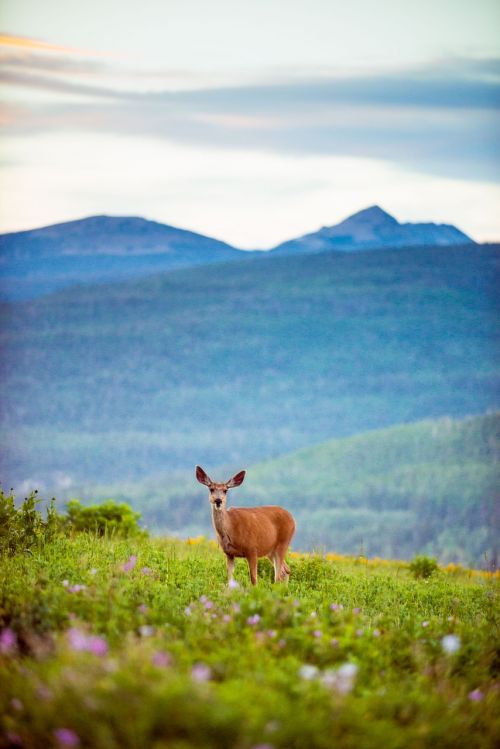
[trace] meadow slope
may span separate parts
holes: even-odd
[[[500,741],[498,577],[486,574],[451,567],[423,580],[413,579],[406,564],[318,555],[289,557],[292,573],[289,587],[271,585],[271,565],[261,562],[258,588],[250,589],[245,563],[236,564],[237,589],[226,588],[223,554],[207,542],[141,538],[117,539],[81,533],[60,536],[32,548],[32,553],[1,557],[0,633],[0,701],[2,746],[30,748],[76,746],[92,749],[197,749],[201,746],[216,749],[320,749],[475,748],[493,748]]]

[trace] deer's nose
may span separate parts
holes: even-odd
[[[222,502],[223,501],[219,498],[218,497],[215,501],[216,506],[219,507],[221,506]]]

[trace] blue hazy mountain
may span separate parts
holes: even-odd
[[[60,288],[90,283],[116,282],[180,268],[248,258],[251,254],[207,236],[137,217],[94,216],[32,230],[0,235],[0,299],[11,300],[35,298]],[[453,226],[428,223],[402,224],[379,207],[373,206],[355,214],[339,224],[282,244],[261,256],[268,257],[278,254],[381,249],[399,247],[436,246],[473,244],[473,240]]]
[[[400,223],[392,216],[378,206],[372,206],[356,213],[337,224],[283,243],[274,248],[272,252],[277,254],[296,253],[313,253],[331,250],[344,251],[370,250],[401,247],[428,246],[444,246],[472,244],[473,240],[453,225],[429,223]]]
[[[137,217],[95,216],[27,231],[0,235],[0,256],[1,294],[4,299],[18,299],[35,297],[56,289],[81,283],[117,281],[177,268],[238,259],[246,254],[223,242],[203,235]]]

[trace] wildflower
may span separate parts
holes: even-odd
[[[336,638],[332,638],[331,643],[330,643],[332,647],[337,648],[339,645],[339,640]]]
[[[337,670],[335,688],[337,692],[344,695],[349,693],[353,688],[358,669],[357,665],[353,663],[345,663]]]
[[[69,585],[69,581],[66,579],[65,578],[62,582],[63,587],[68,587]]]
[[[482,700],[484,695],[483,694],[480,689],[476,688],[476,689],[469,692],[468,696],[469,700],[474,701],[472,702],[477,702]]]
[[[317,616],[317,615],[316,611],[312,611],[310,614],[310,618],[316,618]]]
[[[314,630],[313,635],[316,638],[321,638],[322,636],[322,634],[321,630]]]
[[[23,703],[19,699],[15,697],[11,699],[11,703],[10,703],[13,709],[17,711],[22,711],[23,709]]]
[[[228,587],[231,589],[237,589],[240,587],[239,583],[235,580],[231,578],[228,584]]]
[[[429,626],[429,622],[428,621],[424,621],[421,626],[424,628],[427,628]]]
[[[94,655],[101,657],[105,656],[108,651],[108,646],[107,642],[103,637],[99,636],[92,636],[88,638],[87,645],[87,650]]]
[[[22,740],[19,734],[18,734],[14,732],[8,731],[6,735],[9,745],[14,746],[20,746],[20,748],[23,744]]]
[[[300,601],[298,599],[294,599],[293,604],[294,607],[299,607],[300,605]]]
[[[239,613],[241,609],[240,610],[240,605],[237,603],[233,603],[232,605],[232,609],[235,613]]]
[[[141,573],[144,575],[150,575],[152,574],[152,570],[149,567],[145,566],[141,568]]]
[[[128,572],[132,570],[135,566],[137,561],[137,556],[135,555],[131,555],[127,561],[127,562],[123,564],[121,568],[123,572]]]
[[[199,682],[205,682],[210,680],[212,676],[211,668],[206,665],[201,663],[197,663],[192,667],[191,674],[192,679]]]
[[[203,604],[208,601],[208,599],[206,595],[202,595],[199,600]]]
[[[261,618],[259,614],[255,614],[247,618],[247,622],[250,626],[257,625]]]
[[[92,568],[92,570],[91,568],[89,572],[90,574],[90,575],[94,576],[96,575],[98,570],[96,568]]]
[[[143,625],[139,627],[139,632],[142,637],[148,637],[153,635],[154,633],[154,627],[153,627],[149,625]]]
[[[254,749],[274,749],[273,745],[266,743],[267,744],[261,744],[255,745],[251,748]]]
[[[272,630],[272,629],[267,631],[267,636],[270,638],[274,638],[278,635],[277,634],[276,630]]]
[[[6,628],[1,631],[0,636],[0,653],[4,654],[8,654],[15,650],[17,643],[17,637],[15,633],[10,628]]]
[[[461,646],[461,642],[459,637],[455,635],[451,634],[443,637],[441,641],[442,648],[447,654],[451,655],[455,653],[459,650]]]
[[[363,635],[364,631],[363,629],[357,629],[356,631],[356,635],[357,637],[361,637]]]
[[[231,616],[227,614],[225,614],[222,618],[222,619],[225,623],[229,623],[231,620]]]
[[[164,651],[158,651],[153,654],[152,659],[152,663],[156,666],[161,668],[171,666],[172,664],[172,658],[170,654]]]
[[[68,588],[69,592],[73,593],[77,593],[82,591],[86,589],[86,586],[82,584],[77,584],[73,585]]]
[[[372,634],[373,634],[374,637],[379,637],[380,635],[381,634],[379,629],[374,629]]]
[[[184,610],[185,615],[190,616],[192,614],[192,610],[191,610],[190,606],[187,606]]]
[[[352,609],[352,613],[355,615],[359,615],[361,612],[361,608],[357,607],[356,607]]]
[[[329,608],[333,611],[342,610],[344,605],[336,603],[331,603]]]
[[[208,610],[212,609],[214,605],[212,601],[208,600],[207,599],[204,603],[204,607],[207,611]]]
[[[314,665],[308,664],[304,664],[299,670],[299,676],[304,680],[310,681],[316,678],[319,673],[319,669]]]
[[[59,728],[54,731],[54,735],[56,739],[60,746],[69,747],[74,747],[79,746],[80,740],[77,734],[73,730],[66,728]]]
[[[67,639],[70,646],[72,650],[77,651],[83,651],[87,650],[87,645],[88,639],[86,635],[80,630],[76,628],[70,628],[67,633]]]
[[[281,649],[285,647],[286,645],[286,641],[285,639],[281,639],[278,641],[278,645]]]

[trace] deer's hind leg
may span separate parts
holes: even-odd
[[[285,557],[288,545],[279,545],[273,553],[273,561],[275,572],[275,582],[282,581],[288,584],[290,573],[290,569],[285,561]]]

